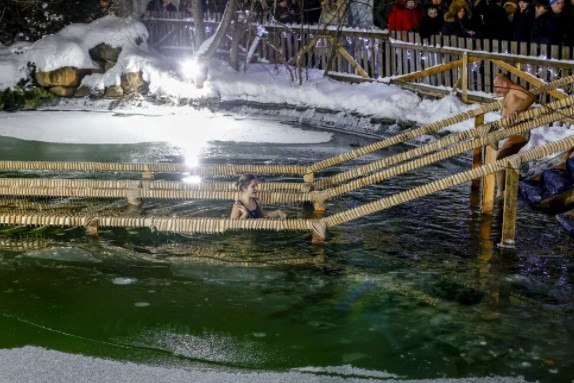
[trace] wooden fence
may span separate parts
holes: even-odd
[[[486,40],[437,35],[422,41],[418,33],[391,32],[373,29],[360,31],[354,29],[307,25],[303,26],[297,25],[286,26],[269,24],[264,26],[267,32],[257,51],[259,58],[272,63],[295,62],[302,49],[308,48],[299,58],[303,67],[325,69],[333,44],[337,49],[337,54],[331,65],[330,75],[337,78],[356,81],[371,81],[399,76],[462,59],[464,51],[477,60],[469,64],[466,81],[469,91],[491,93],[494,76],[501,70],[505,72],[504,62],[544,81],[548,81],[574,74],[574,48],[512,41]],[[153,14],[143,20],[150,32],[150,43],[165,54],[174,56],[189,55],[193,54],[193,19],[188,15],[178,14]],[[446,92],[456,86],[463,70],[460,67],[421,78],[411,85],[416,88]],[[214,33],[218,24],[217,17],[206,18],[205,24],[207,38]],[[246,52],[255,31],[247,29],[241,49]],[[512,78],[529,89],[531,83],[512,74]],[[229,38],[221,48],[221,53],[226,54],[230,46]]]

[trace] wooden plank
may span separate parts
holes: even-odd
[[[491,174],[484,177],[482,181],[483,186],[482,201],[482,213],[487,215],[491,215],[493,211],[496,181],[495,180],[495,174]],[[496,149],[489,145],[485,146],[485,151],[484,164],[486,165],[492,163],[496,161],[497,149]]]
[[[536,77],[531,75],[516,68],[511,65],[499,60],[490,60],[494,63],[500,67],[508,71],[514,75],[524,80],[537,87],[540,87],[546,83]],[[558,99],[562,99],[567,96],[563,93],[556,90],[552,90],[547,92]]]
[[[395,73],[395,75],[404,75],[405,73],[403,72],[402,63],[402,52],[403,48],[395,48],[393,49],[394,53],[394,68],[396,68]],[[396,36],[396,31],[394,31],[394,32]]]
[[[483,91],[487,93],[492,93],[492,63],[489,61],[485,61],[484,64],[484,78],[483,87],[484,87]],[[491,45],[490,40],[484,39],[483,41],[482,39],[483,45],[483,49],[487,51],[491,51]]]
[[[460,59],[449,63],[436,66],[414,73],[409,74],[395,78],[396,81],[409,82],[417,79],[453,69],[462,66],[464,60]],[[477,61],[480,61],[480,59],[472,57],[467,59],[470,64]]]
[[[476,73],[475,69],[478,65],[470,65],[469,71],[468,72],[469,76],[468,83],[468,89],[473,91],[477,90],[476,87]],[[474,42],[472,38],[466,38],[464,42],[464,46],[465,48],[468,52],[472,52],[474,49],[473,44],[474,46]]]
[[[473,153],[472,164],[472,169],[482,166],[482,156],[483,148],[479,147],[474,149]],[[481,184],[481,180],[482,179],[478,178],[471,181],[471,193],[477,196],[479,192]],[[474,126],[475,129],[480,126],[484,124],[484,114],[480,114],[475,117],[475,121]]]
[[[548,66],[543,64],[540,68],[540,76],[539,76],[543,81],[548,82],[549,75],[548,70]],[[539,46],[540,50],[539,54],[543,57],[547,59],[548,59],[548,49],[547,45],[543,44]],[[540,99],[544,105],[548,102],[548,101],[547,97],[541,95]]]
[[[380,54],[381,62],[383,62],[383,56],[384,58],[384,63],[381,64],[381,69],[385,68],[383,72],[383,77],[389,77],[393,75],[394,71],[394,67],[392,67],[392,62],[391,55],[392,49],[389,38],[380,41],[380,47],[381,51]]]
[[[424,52],[420,51],[424,58],[425,56],[426,58],[426,64],[427,64],[425,69],[428,68],[432,67],[438,64],[437,62],[438,54],[428,51]],[[431,75],[430,78],[430,84],[436,87],[439,83],[438,76],[436,75]],[[434,47],[437,37],[437,36],[431,36],[431,42]]]
[[[377,69],[377,56],[378,40],[373,38],[371,38],[371,52],[370,57],[371,55],[369,62],[371,66],[371,78],[376,78],[378,77],[380,72]]]
[[[448,73],[444,73],[443,80],[443,85],[450,87],[452,87],[453,83],[450,72],[446,72]],[[451,46],[450,43],[450,36],[443,36],[443,45],[446,46]],[[452,55],[448,54],[443,56],[443,63],[448,63],[452,61],[450,56]]]
[[[418,49],[414,48],[413,50],[413,54],[411,57],[412,62],[413,60],[413,64],[412,71],[419,71],[424,69],[424,67],[421,58],[421,51]],[[415,43],[417,47],[421,45],[421,41],[420,36],[417,32],[414,37],[414,43]]]
[[[516,217],[517,213],[517,202],[519,178],[519,171],[509,163],[507,164],[506,169],[505,189],[504,200],[503,219],[502,230],[501,246],[513,248],[515,245]]]
[[[468,103],[468,64],[469,66],[468,59],[468,55],[466,51],[465,51],[463,55],[461,70],[462,84],[462,98],[463,102]]]

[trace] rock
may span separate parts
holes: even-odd
[[[105,62],[103,65],[103,71],[106,72],[110,69],[115,66],[116,63],[114,62]]]
[[[76,91],[75,87],[55,86],[49,89],[50,92],[58,96],[65,97],[70,97],[74,95]]]
[[[74,94],[74,97],[86,97],[90,95],[91,93],[90,88],[86,86],[82,86],[76,90]]]
[[[41,86],[48,87],[58,86],[69,87],[73,87],[78,85],[83,77],[84,73],[76,68],[72,67],[65,67],[49,72],[41,72],[43,71],[36,72],[36,80]]]
[[[104,95],[106,97],[115,98],[119,98],[123,97],[123,88],[120,86],[111,86],[107,88],[106,89]]]
[[[112,63],[112,67],[116,63],[121,52],[122,48],[114,48],[104,43],[101,43],[96,46],[90,49],[89,52],[90,56],[95,62],[100,63]]]
[[[143,79],[142,72],[130,72],[122,74],[121,79],[121,85],[123,89],[125,94],[147,93],[147,89],[148,87],[147,83]]]

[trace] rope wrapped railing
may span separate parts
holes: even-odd
[[[59,216],[17,215],[13,214],[5,215],[0,215],[0,224],[27,226],[65,226],[70,227],[87,226],[94,222],[100,227],[147,228],[161,232],[190,234],[195,233],[222,233],[226,231],[247,230],[290,231],[315,231],[319,228],[333,227],[424,196],[491,174],[504,169],[507,163],[532,161],[557,152],[562,152],[574,146],[574,135],[570,137],[508,157],[504,159],[463,172],[374,201],[344,212],[338,213],[322,219],[290,219],[282,220],[260,219],[236,220],[219,218],[127,217],[103,216]]]
[[[389,208],[457,185],[504,170],[507,163],[533,161],[554,153],[566,151],[574,146],[574,135],[564,139],[550,143],[546,145],[531,149],[485,165],[466,171],[455,174],[427,184],[423,185],[371,202],[350,210],[332,215],[321,220],[327,227],[333,227]]]
[[[187,234],[198,233],[222,233],[226,231],[249,230],[284,231],[308,231],[313,230],[313,225],[317,224],[318,220],[298,219],[287,219],[283,220],[263,219],[236,220],[220,218],[182,218],[166,217],[162,218],[146,217],[86,216],[66,216],[10,215],[0,215],[0,224],[9,225],[29,226],[84,227],[95,221],[99,227],[148,228],[158,232]]]
[[[76,188],[70,187],[32,187],[28,188],[16,187],[0,187],[0,195],[5,196],[10,196],[53,197],[75,197],[108,199],[113,198],[128,198],[172,200],[222,200],[233,201],[238,199],[240,194],[236,191],[186,190],[163,190],[141,189],[136,188],[132,189],[98,188],[80,187]],[[269,192],[259,192],[258,199],[263,203],[279,204],[300,203],[312,200],[314,193],[291,193]]]
[[[386,158],[345,173],[354,176],[361,175],[360,171],[371,172],[379,166],[405,161],[415,156],[444,148],[449,145],[456,144],[439,152],[404,163],[336,187],[319,192],[286,193],[274,192],[260,192],[260,201],[264,203],[281,204],[312,202],[322,202],[398,175],[433,163],[514,135],[523,133],[544,124],[552,122],[574,112],[574,108],[560,109],[574,104],[574,95],[550,104],[520,113],[516,118],[506,118],[496,122],[501,127],[506,127],[516,121],[527,120],[527,122],[486,135],[477,134],[477,130],[489,129],[493,123],[483,125],[476,129],[457,133],[415,149]],[[64,197],[121,198],[188,200],[236,200],[239,196],[238,191],[186,190],[173,190],[138,188],[142,185],[175,186],[182,187],[181,183],[145,181],[95,180],[66,180],[16,179],[13,186],[10,179],[0,179],[0,195],[11,196]],[[474,137],[479,139],[462,142]],[[123,189],[116,186],[128,187]]]
[[[532,108],[520,113],[515,117],[510,117],[484,124],[472,129],[450,135],[429,143],[424,144],[418,147],[378,160],[369,163],[365,165],[355,167],[347,171],[343,172],[315,181],[313,185],[313,190],[322,190],[329,186],[339,184],[354,178],[360,177],[386,167],[417,157],[470,138],[494,126],[505,128],[518,122],[529,120],[548,112],[569,106],[574,105],[574,95],[569,97],[556,101],[540,107]],[[556,118],[560,119],[561,115]]]
[[[135,189],[158,190],[223,191],[233,192],[237,190],[234,182],[228,182],[202,181],[197,183],[181,181],[169,181],[159,180],[155,181],[139,180],[111,180],[89,179],[35,178],[0,178],[0,188],[4,187],[23,188],[83,188],[106,189]],[[290,182],[261,182],[257,185],[260,191],[272,191],[277,190],[295,192],[310,191],[311,185],[302,183]]]
[[[436,122],[395,135],[391,137],[330,158],[316,163],[308,167],[308,172],[316,172],[366,155],[371,153],[421,136],[421,135],[431,133],[448,126],[465,121],[476,116],[500,109],[502,106],[502,101],[497,101],[466,112],[461,113]],[[538,95],[574,82],[574,74],[557,80],[531,90],[534,95]]]
[[[38,161],[0,161],[0,171],[59,171],[104,172],[179,173],[188,173],[193,175],[206,176],[232,176],[240,174],[252,173],[259,174],[283,174],[304,175],[306,172],[306,166],[298,165],[236,165],[230,164],[190,166],[183,164],[151,163],[112,163],[90,162],[60,162]]]
[[[549,123],[561,118],[564,113],[574,113],[574,106],[563,110],[544,115],[539,118],[501,130],[477,137],[470,141],[461,142],[456,145],[445,148],[439,152],[434,153],[384,170],[333,188],[317,193],[314,198],[321,196],[325,201],[361,188],[396,176],[431,164],[442,160],[447,159],[467,151],[487,145],[491,142],[496,142],[505,138],[523,133],[544,124]],[[473,136],[470,131],[460,133],[470,138]]]

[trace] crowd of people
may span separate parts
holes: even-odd
[[[388,18],[388,29],[396,31],[409,31],[419,32],[422,38],[440,34],[461,37],[499,39],[546,44],[557,44],[574,45],[574,0],[538,0],[459,0],[424,0],[424,4],[418,0],[397,0],[391,8]]]
[[[553,44],[574,45],[574,27],[574,0],[349,0],[348,5],[348,12],[352,14],[354,2],[372,3],[371,22],[383,29],[387,28],[392,31],[419,32],[422,38],[427,38],[433,35],[451,35],[462,37],[510,40],[543,44]],[[315,24],[320,22],[320,12],[338,5],[346,0],[277,0],[269,5],[275,19],[285,24],[296,23]],[[191,0],[180,0],[177,7],[172,0],[150,0],[147,6],[146,11],[155,11],[192,13]],[[213,4],[221,6],[225,1],[204,0],[204,9],[213,8]],[[241,0],[243,10],[252,9],[252,0]],[[261,2],[257,1],[255,11],[262,13]],[[345,22],[352,21],[345,18]]]

